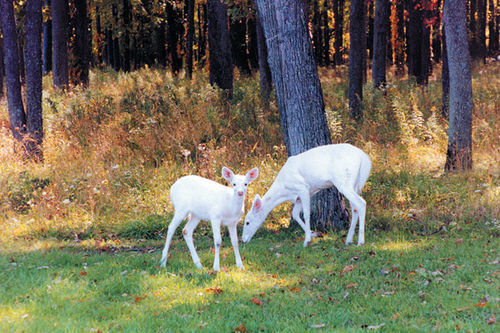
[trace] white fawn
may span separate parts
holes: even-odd
[[[215,255],[213,267],[214,271],[220,271],[219,253],[221,242],[221,224],[228,227],[231,241],[234,251],[237,268],[244,269],[238,248],[237,225],[244,213],[244,205],[245,197],[249,183],[256,179],[258,175],[258,169],[254,168],[245,175],[234,175],[230,169],[222,167],[222,176],[231,184],[232,188],[198,176],[192,175],[179,178],[170,188],[170,198],[175,210],[174,216],[168,228],[165,246],[162,255],[161,266],[165,267],[168,256],[169,247],[173,234],[184,218],[189,215],[188,221],[182,231],[193,261],[198,269],[203,268],[193,243],[193,232],[201,220],[210,220],[214,239]]]
[[[310,228],[310,202],[311,196],[323,189],[335,186],[350,202],[352,216],[346,242],[347,244],[352,243],[356,224],[359,217],[359,229],[358,246],[365,243],[364,231],[366,208],[366,201],[359,195],[370,173],[371,163],[369,156],[360,149],[349,144],[331,144],[317,147],[297,155],[290,157],[279,172],[273,184],[262,198],[257,194],[250,210],[245,217],[242,238],[242,242],[248,242],[263,223],[269,213],[277,206],[286,201],[291,201],[294,205],[292,211],[292,216],[300,225],[305,232],[304,247],[310,243],[312,234]],[[299,217],[302,210],[305,222]]]

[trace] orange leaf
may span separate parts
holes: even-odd
[[[300,290],[300,288],[296,287],[294,287],[290,289],[290,291],[299,292]]]
[[[484,307],[488,304],[484,302],[480,302],[473,305],[476,307]]]
[[[87,274],[87,272],[85,271],[80,271],[79,275],[80,274],[82,276],[88,275]]]
[[[493,313],[490,318],[489,318],[487,323],[490,325],[493,325],[496,321],[496,319]]]
[[[262,302],[259,298],[255,297],[254,297],[250,300],[255,304],[261,306],[262,304]]]
[[[142,299],[143,298],[139,296],[135,298],[134,302],[136,303],[141,301]]]
[[[208,288],[207,287],[206,292],[211,292],[215,294],[215,295],[219,295],[219,294],[223,293],[223,290],[217,287],[213,288]]]
[[[248,332],[248,331],[245,326],[242,325],[244,324],[240,324],[240,326],[235,328],[234,331],[235,332]]]
[[[353,288],[357,289],[355,288],[357,288],[357,283],[353,282],[355,283],[349,283],[346,287],[346,289]]]
[[[347,265],[342,271],[342,273],[349,272],[353,270],[357,267],[357,265],[351,266],[353,265]]]

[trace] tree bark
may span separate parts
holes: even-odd
[[[385,86],[386,82],[386,63],[387,55],[386,57],[388,28],[390,4],[389,0],[375,0],[374,40],[373,63],[372,70],[373,88],[379,88]]]
[[[131,15],[130,0],[123,0],[123,23],[124,27],[123,40],[124,47],[123,54],[123,70],[127,72],[131,70],[131,62],[130,39],[130,33]]]
[[[186,74],[188,79],[191,80],[193,71],[193,43],[195,31],[194,20],[194,10],[195,0],[186,0],[185,6],[187,22],[186,50]]]
[[[248,57],[251,70],[254,71],[259,68],[258,55],[258,51],[257,30],[256,23],[257,19],[254,15],[253,17],[247,18],[247,23],[248,45]]]
[[[47,10],[48,15],[47,19],[43,22],[43,51],[42,55],[43,61],[43,73],[44,75],[48,73],[52,70],[52,27],[51,8],[50,10],[51,4],[51,0],[46,0],[44,5],[46,12]]]
[[[365,21],[365,8],[366,8],[364,0],[352,0],[350,10],[350,40],[349,63],[349,108],[351,117],[356,120],[361,120],[362,116],[361,104],[363,97],[363,54],[366,54],[365,43],[366,36]]]
[[[26,116],[27,130],[26,151],[29,158],[36,161],[43,161],[42,145],[43,137],[42,97],[42,52],[41,48],[42,44],[42,0],[28,0],[26,10],[26,37],[25,60],[27,85],[26,90],[26,99],[27,103]]]
[[[486,29],[487,9],[487,5],[486,0],[478,0],[478,42],[479,48],[478,53],[479,53],[478,57],[486,64]]]
[[[4,97],[4,84],[5,70],[4,63],[3,58],[4,60],[3,43],[3,36],[1,32],[1,21],[0,23],[0,102]]]
[[[11,0],[0,0],[0,14],[3,36],[4,58],[3,58],[6,74],[6,79],[7,97],[11,129],[13,136],[17,142],[23,144],[24,137],[26,132],[26,116],[22,99],[19,66],[19,52],[13,4]]]
[[[67,87],[69,81],[68,64],[68,44],[67,33],[68,11],[68,4],[66,0],[52,0],[52,26],[53,48],[53,83],[55,88],[63,88]]]
[[[324,103],[312,46],[311,40],[308,34],[305,12],[305,6],[299,1],[273,0],[257,0],[258,14],[263,26],[268,50],[268,59],[275,87],[280,116],[285,142],[289,156],[295,155],[317,146],[331,143],[330,135],[324,111]],[[344,226],[347,219],[347,214],[340,195],[336,189],[321,192],[314,197],[311,207],[311,225],[315,228],[323,230],[333,226],[337,227]]]
[[[499,37],[498,30],[497,19],[500,18],[500,15],[496,15],[495,6],[495,1],[493,0],[489,0],[489,11],[488,30],[489,30],[488,47],[490,54],[492,54],[499,49]]]
[[[208,37],[209,43],[209,51],[210,71],[209,76],[210,84],[215,85],[224,90],[227,98],[231,100],[233,91],[233,65],[231,53],[231,43],[228,25],[227,5],[220,0],[207,0]]]
[[[467,39],[467,35],[465,9],[465,2],[461,0],[446,0],[444,6],[443,16],[446,35],[446,43],[449,69],[450,83],[449,124],[447,157],[445,166],[445,170],[449,171],[456,170],[466,170],[472,168],[472,109],[473,105],[472,98],[471,70],[469,50]]]
[[[405,21],[404,16],[405,8],[403,0],[397,0],[394,6],[395,6],[396,15],[397,19],[396,28],[392,33],[396,35],[394,38],[395,62],[396,66],[396,75],[400,76],[404,75],[405,71],[405,45]]]

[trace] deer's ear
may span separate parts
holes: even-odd
[[[229,182],[231,182],[234,174],[233,173],[230,169],[224,166],[222,169],[222,174],[223,178],[227,180]]]
[[[247,180],[250,182],[254,181],[258,176],[259,172],[258,168],[253,168],[253,169],[249,171],[246,175]]]
[[[262,201],[259,195],[257,194],[255,197],[252,208],[253,208],[255,212],[258,212],[262,207]]]

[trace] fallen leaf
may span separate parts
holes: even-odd
[[[136,303],[140,302],[143,298],[139,296],[135,298],[134,302]]]
[[[322,328],[326,326],[325,324],[314,324],[309,326],[312,328]]]
[[[254,297],[250,300],[255,304],[261,306],[262,304],[262,302],[259,298],[255,297]]]
[[[489,318],[487,322],[490,326],[491,325],[495,324],[496,320],[495,316],[494,315],[493,313],[490,318]]]
[[[458,244],[462,244],[463,242],[463,238],[459,238],[461,239],[457,239],[455,243],[458,245]]]
[[[460,288],[465,291],[472,291],[472,288],[470,287],[466,287],[460,284]]]
[[[353,283],[349,283],[346,287],[346,289],[352,288],[356,289],[358,284],[354,282]]]
[[[218,295],[224,292],[223,291],[223,290],[218,287],[214,287],[216,288],[208,288],[205,290],[207,293],[211,293],[209,292],[216,294],[214,295]]]
[[[248,332],[248,331],[245,326],[242,325],[244,324],[240,324],[240,326],[235,328],[234,331],[235,332]]]
[[[353,265],[347,265],[347,267],[346,265],[342,271],[342,273],[349,272],[353,270],[357,267],[357,265],[351,266]]]
[[[483,307],[487,306],[487,303],[481,302],[474,304],[475,307]]]
[[[294,287],[290,289],[290,291],[297,292],[301,291],[300,290],[300,288],[296,287]]]
[[[79,275],[80,274],[82,276],[86,276],[87,274],[87,272],[85,271],[80,271]]]

